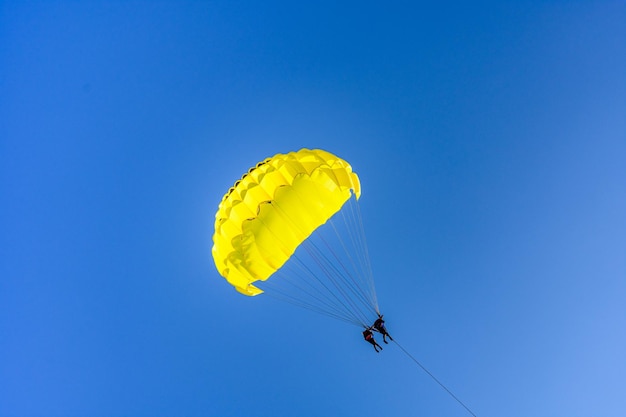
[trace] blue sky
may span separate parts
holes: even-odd
[[[210,255],[215,210],[227,188],[250,166],[271,155],[307,147],[326,149],[349,161],[363,182],[361,205],[380,305],[392,335],[479,416],[625,416],[626,408],[626,22],[624,1],[444,2],[314,2],[103,2],[3,1],[0,10],[0,416],[346,416],[469,415],[394,345],[376,355],[354,327],[266,297],[246,298],[233,291],[217,273]]]

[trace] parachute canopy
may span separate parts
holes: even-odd
[[[326,151],[303,149],[287,154],[278,154],[259,163],[242,176],[225,195],[216,214],[212,253],[215,264],[220,274],[241,293],[250,296],[264,292],[253,284],[257,281],[265,281],[283,266],[301,244],[319,227],[328,221],[354,195],[357,200],[360,196],[360,183],[358,177],[346,161]]]

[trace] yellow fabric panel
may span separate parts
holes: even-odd
[[[263,292],[252,284],[258,280],[266,280],[289,259],[299,245],[316,229],[323,224],[338,211],[353,193],[360,198],[360,185],[358,177],[347,162],[329,152],[318,150],[301,149],[287,154],[278,154],[259,163],[253,167],[229,190],[220,203],[216,216],[212,253],[215,264],[220,274],[241,293],[252,296]]]

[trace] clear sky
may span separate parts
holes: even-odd
[[[9,416],[391,416],[465,416],[470,415],[392,343],[378,355],[362,339],[359,328],[265,297],[248,298],[238,294],[218,275],[211,257],[214,214],[224,193],[247,168],[269,156],[306,147],[326,149],[349,161],[362,180],[361,205],[380,305],[392,335],[480,417],[624,417],[626,413],[626,4],[622,1],[364,2],[280,2],[272,1],[157,1],[0,1],[0,417]]]

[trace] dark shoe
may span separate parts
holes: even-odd
[[[389,343],[385,340],[382,341],[386,344],[387,344]]]

